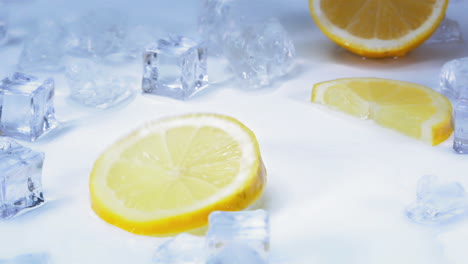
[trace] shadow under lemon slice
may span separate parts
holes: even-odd
[[[447,98],[427,87],[412,83],[394,80],[373,78],[348,78],[323,82],[314,85],[311,98],[312,102],[323,104],[355,116],[366,119],[371,119],[380,125],[397,131],[406,135],[423,141],[435,146],[447,139],[453,131],[451,119],[452,115],[452,106]]]
[[[236,119],[216,114],[191,114],[161,120],[148,124],[114,144],[103,153],[95,163],[90,178],[90,189],[92,208],[105,221],[133,233],[149,235],[165,235],[197,229],[206,225],[210,213],[217,210],[232,211],[244,209],[257,200],[262,194],[266,181],[266,172],[260,154],[259,146],[254,133]]]

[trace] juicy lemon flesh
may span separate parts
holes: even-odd
[[[199,201],[206,199],[231,182],[239,170],[241,154],[238,144],[222,130],[209,127],[196,128],[192,127],[177,127],[169,130],[162,134],[154,134],[144,138],[134,146],[122,152],[122,159],[111,167],[107,182],[108,186],[114,191],[118,199],[122,201],[127,208],[134,208],[140,211],[152,212],[158,210],[177,209],[189,206]],[[142,152],[141,149],[152,150]]]
[[[209,126],[179,126],[141,136],[136,133],[117,143],[102,155],[96,163],[91,176],[90,186],[93,210],[106,221],[136,234],[159,235],[172,234],[193,229],[206,225],[209,213],[215,210],[231,211],[244,209],[260,197],[264,186],[266,173],[261,160],[255,137],[251,131],[244,127],[253,146],[254,160],[247,162],[248,171],[243,183],[229,193],[211,202],[211,198],[232,185],[246,161],[242,146],[228,133],[220,128]]]
[[[363,119],[372,119],[382,126],[396,130],[408,136],[419,139],[426,137],[424,133],[429,133],[424,129],[429,129],[430,137],[426,141],[433,145],[437,145],[450,136],[452,130],[451,123],[451,106],[449,101],[445,97],[422,86],[410,83],[390,80],[370,78],[352,79],[340,80],[322,83],[315,85],[312,95],[312,101],[323,103],[339,110]],[[326,86],[326,90],[323,94],[322,98],[318,98],[317,94],[320,89]],[[427,124],[434,118],[438,118],[432,127],[426,128]]]
[[[320,5],[321,9],[331,23],[342,29],[347,31],[356,36],[369,39],[376,38],[384,40],[397,39],[420,27],[431,15],[436,0],[415,1],[401,0],[321,0]]]
[[[339,45],[357,54],[367,57],[375,58],[390,57],[401,57],[424,42],[437,28],[444,16],[449,0],[429,0],[419,1],[397,0],[309,0],[311,13],[322,32]]]

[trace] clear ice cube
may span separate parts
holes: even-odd
[[[437,29],[433,34],[427,41],[427,43],[437,44],[442,43],[463,43],[463,39],[460,27],[457,21],[447,18],[445,18],[441,23]]]
[[[268,263],[269,243],[269,217],[267,212],[263,210],[256,210],[254,211],[226,212],[217,211],[210,214],[209,219],[209,229],[206,238],[206,242],[209,252],[208,263],[213,264],[217,263],[221,264],[228,263]],[[240,262],[233,262],[236,258]]]
[[[468,57],[452,60],[444,64],[442,68],[441,67],[439,87],[435,90],[444,95],[448,98],[453,102],[457,100],[461,97],[468,98]]]
[[[41,182],[41,175],[44,158],[44,154],[24,147],[10,139],[5,137],[0,137],[0,218],[4,219],[12,217],[18,214],[41,205],[44,201]]]
[[[264,22],[250,25],[242,28],[241,30],[232,32],[227,36],[224,46],[224,56],[228,59],[231,69],[237,77],[247,83],[250,87],[255,88],[270,85],[276,79],[287,74],[292,68],[295,55],[295,50],[294,45],[287,32],[278,20],[274,19],[270,19]]]
[[[153,257],[153,263],[164,264],[205,264],[206,254],[205,248],[204,237],[199,237],[183,233],[169,240],[160,246],[157,250]]]
[[[65,53],[64,39],[66,34],[66,31],[59,21],[53,20],[47,20],[41,21],[35,33],[25,41],[22,51],[19,58],[18,65],[19,69],[26,72],[37,71],[58,71],[63,69],[64,67],[62,60]]]
[[[447,222],[456,218],[466,215],[468,211],[468,200],[464,188],[460,183],[456,182],[442,183],[438,181],[437,177],[433,176],[424,176],[418,181],[417,197],[417,201],[406,208],[406,214],[413,222],[424,224],[433,224]]]
[[[462,98],[455,104],[454,109],[453,117],[454,127],[454,139],[453,148],[457,153],[464,154],[468,154],[468,98]]]
[[[67,68],[65,75],[69,86],[71,90],[71,98],[80,103],[86,106],[100,108],[106,108],[122,102],[130,98],[135,94],[130,83],[130,79],[122,76],[106,72],[102,67],[92,62],[76,62]]]
[[[69,33],[66,42],[66,50],[71,54],[76,56],[102,58],[121,51],[127,32],[127,22],[124,15],[118,11],[113,9],[98,9],[86,14],[70,25]]]
[[[2,10],[0,10],[0,45],[1,45],[7,42],[8,23],[8,17],[6,11]],[[2,8],[1,3],[0,4],[0,8]]]
[[[209,55],[220,55],[222,52],[222,44],[224,41],[225,34],[229,32],[230,27],[234,26],[234,21],[232,11],[233,0],[204,0],[198,20],[198,32],[202,37],[208,49]]]
[[[53,103],[54,93],[54,81],[50,78],[44,80],[37,77],[28,75],[21,73],[14,73],[11,77],[3,79],[0,83],[0,134],[2,135],[29,141],[34,141],[41,135],[57,126],[57,121],[55,118],[55,112]]]
[[[191,39],[180,36],[161,39],[150,48],[146,49],[144,53],[144,69],[142,83],[142,88],[143,92],[152,94],[165,96],[180,100],[184,100],[188,99],[197,92],[206,87],[208,80],[206,64],[206,50],[204,46]]]

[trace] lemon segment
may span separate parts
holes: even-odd
[[[90,179],[90,188],[92,207],[95,212],[106,221],[133,233],[154,235],[169,234],[185,231],[205,225],[210,212],[217,210],[241,210],[248,206],[261,196],[266,180],[266,173],[260,155],[259,147],[253,132],[233,118],[212,114],[197,114],[161,120],[147,125],[116,143],[104,152],[95,163]]]
[[[309,0],[309,6],[311,14],[316,23],[323,33],[337,44],[357,54],[367,57],[396,57],[403,56],[408,52],[423,43],[437,28],[444,16],[449,0],[429,0],[419,1],[397,0]]]
[[[400,132],[408,136],[422,140],[432,145],[436,145],[448,138],[453,130],[451,122],[452,107],[448,99],[427,87],[412,83],[386,79],[370,78],[348,78],[319,83],[313,86],[311,101],[323,104],[363,119],[371,119],[380,125]]]

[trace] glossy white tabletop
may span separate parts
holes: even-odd
[[[42,207],[9,221],[0,222],[0,259],[31,252],[48,252],[55,263],[79,264],[90,263],[149,263],[156,247],[166,238],[137,236],[105,223],[90,208],[88,180],[94,161],[107,146],[146,122],[163,117],[194,112],[213,112],[233,116],[253,130],[257,136],[268,173],[268,182],[262,205],[270,212],[271,222],[272,263],[361,264],[391,263],[426,264],[467,264],[468,219],[446,226],[422,226],[409,222],[404,213],[405,207],[416,199],[416,181],[423,175],[436,175],[445,180],[457,180],[468,189],[468,156],[456,155],[452,150],[452,137],[438,146],[433,147],[378,126],[370,121],[360,120],[309,102],[312,85],[317,82],[346,77],[382,77],[414,82],[431,87],[437,87],[440,67],[448,60],[468,56],[468,44],[423,45],[401,59],[365,60],[336,46],[322,34],[311,19],[306,0],[258,0],[245,2],[249,7],[246,14],[278,17],[290,33],[297,47],[297,66],[290,78],[273,86],[254,91],[244,91],[235,81],[227,81],[210,87],[186,102],[138,93],[134,100],[125,105],[105,110],[96,110],[80,106],[69,99],[69,89],[62,74],[40,73],[56,78],[56,114],[65,124],[62,129],[51,133],[35,143],[21,143],[47,154],[43,173],[43,185],[47,203]],[[163,31],[194,35],[199,1],[175,0],[85,1],[37,0],[33,2],[11,5],[13,28],[18,38],[5,47],[0,47],[0,75],[5,76],[16,70],[17,59],[21,48],[21,29],[44,16],[54,15],[68,19],[93,8],[114,6],[126,13],[132,22],[155,26]],[[468,1],[455,1],[449,5],[447,16],[459,21],[464,36],[468,40]],[[141,60],[113,66],[115,71],[136,77],[134,85],[138,89],[142,71]]]

